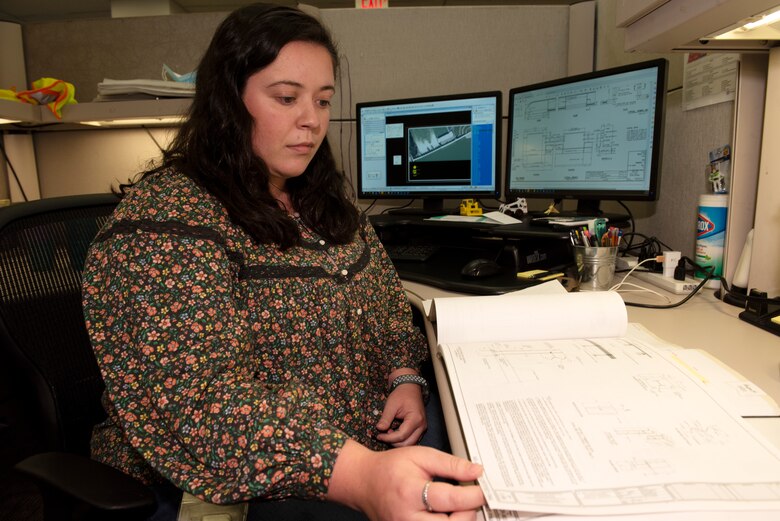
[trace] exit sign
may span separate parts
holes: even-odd
[[[370,9],[389,8],[389,0],[355,0],[355,7],[362,9]]]

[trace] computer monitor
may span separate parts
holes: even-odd
[[[505,181],[507,198],[577,199],[576,215],[601,216],[600,200],[633,200],[652,201],[658,197],[666,87],[667,61],[663,58],[510,89],[509,94],[508,142]]]
[[[357,117],[358,197],[368,199],[393,199],[416,198],[423,200],[423,208],[409,212],[429,214],[442,213],[444,198],[456,199],[484,197],[497,198],[500,194],[501,91],[437,96],[360,103],[356,105]]]

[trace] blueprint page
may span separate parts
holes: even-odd
[[[440,344],[470,457],[484,466],[484,475],[479,481],[491,509],[593,515],[712,510],[780,510],[780,452],[731,410],[712,398],[681,366],[670,359],[675,351],[630,326],[626,335],[619,338]]]

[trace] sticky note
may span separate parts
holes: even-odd
[[[515,275],[519,278],[546,281],[554,279],[563,277],[565,275],[560,272],[551,272],[544,270],[529,270],[531,271],[519,272]]]

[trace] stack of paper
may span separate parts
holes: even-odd
[[[118,99],[127,99],[132,96],[143,97],[193,97],[195,93],[195,84],[187,82],[181,82],[161,80],[143,79],[121,80],[105,79],[98,84],[98,99],[95,101],[114,101]]]

